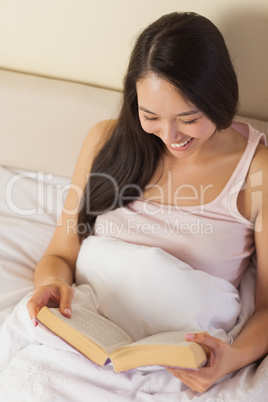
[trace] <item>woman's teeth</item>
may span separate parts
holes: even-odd
[[[190,142],[191,138],[190,139],[186,141],[183,143],[175,144],[171,144],[171,146],[176,148],[180,148],[184,146]]]

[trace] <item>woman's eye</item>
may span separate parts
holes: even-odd
[[[183,121],[184,124],[189,125],[193,124],[198,120],[196,119],[189,121]]]
[[[144,115],[145,122],[146,121],[155,121],[158,119],[156,117],[152,118],[148,118],[150,117]]]

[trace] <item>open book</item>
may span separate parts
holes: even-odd
[[[129,335],[118,326],[106,318],[91,311],[80,307],[72,307],[72,318],[67,318],[62,315],[58,308],[53,308],[43,307],[37,315],[36,320],[52,332],[61,338],[92,361],[100,366],[104,365],[111,360],[113,364],[114,371],[119,372],[128,370],[142,366],[157,365],[171,367],[179,367],[195,369],[204,364],[207,359],[205,349],[200,345],[194,342],[187,342],[184,338],[184,334],[194,331],[173,331],[156,334],[135,342]]]

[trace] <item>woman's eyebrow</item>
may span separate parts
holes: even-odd
[[[190,110],[189,110],[175,115],[180,117],[183,116],[187,116],[196,114],[200,112],[199,110],[194,109]],[[147,109],[142,106],[139,106],[139,109],[147,113],[154,115],[155,115],[157,114]]]
[[[201,111],[194,109],[192,110],[191,110],[175,115],[178,116],[187,116],[197,114]]]
[[[147,113],[155,115],[157,114],[150,111],[142,106],[139,106],[139,109]]]

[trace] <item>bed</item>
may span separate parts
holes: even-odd
[[[0,156],[0,354],[0,401],[76,401],[114,401],[119,402],[136,401],[140,402],[159,401],[204,401],[208,402],[267,401],[268,379],[268,357],[239,371],[219,382],[204,394],[194,393],[182,384],[163,368],[157,367],[153,368],[147,367],[115,375],[110,364],[101,369],[59,340],[52,339],[32,327],[28,319],[25,302],[33,290],[33,276],[35,265],[41,257],[51,237],[61,211],[77,156],[89,129],[98,121],[117,116],[121,100],[120,92],[77,83],[47,78],[0,69],[0,105],[1,109],[0,130],[1,141]],[[250,286],[254,283],[254,268],[250,277],[243,282],[241,302],[248,314],[252,314],[252,303],[247,307]],[[239,116],[241,121],[246,121],[268,135],[268,122]],[[89,294],[80,277],[80,283],[76,285],[76,301],[83,304]]]

